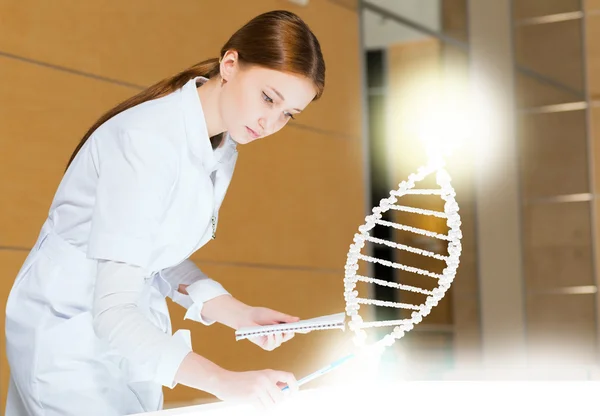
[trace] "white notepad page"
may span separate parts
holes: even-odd
[[[345,329],[345,313],[339,313],[335,314],[329,315],[299,321],[294,323],[288,323],[268,325],[239,328],[235,333],[236,340],[240,340],[255,336],[259,336],[282,332],[307,332],[315,330],[336,329]]]

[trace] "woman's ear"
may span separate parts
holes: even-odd
[[[233,50],[228,50],[222,58],[220,62],[220,73],[222,80],[222,84],[228,81],[236,74],[238,67],[239,69],[238,55],[237,51]]]

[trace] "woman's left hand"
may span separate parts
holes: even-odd
[[[299,318],[270,309],[261,307],[253,307],[248,310],[247,321],[243,326],[257,326],[298,322]],[[281,333],[271,334],[264,336],[247,338],[247,339],[267,351],[271,351],[278,347],[284,342],[288,341],[294,337],[294,332],[285,332]]]

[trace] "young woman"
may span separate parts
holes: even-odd
[[[325,67],[318,40],[304,22],[291,12],[275,11],[258,16],[239,29],[222,48],[219,58],[205,61],[151,87],[107,112],[85,135],[70,160],[37,241],[17,277],[7,302],[6,317],[7,352],[11,373],[6,415],[113,416],[159,410],[162,406],[162,386],[174,387],[178,383],[208,392],[224,400],[253,400],[267,406],[282,399],[281,387],[286,384],[295,389],[295,376],[285,372],[267,370],[246,372],[231,372],[193,352],[188,331],[172,332],[165,299],[166,295],[187,309],[186,317],[209,325],[216,321],[233,328],[293,321],[299,319],[270,309],[248,306],[232,297],[220,284],[208,278],[187,258],[215,236],[219,209],[231,179],[237,156],[236,147],[275,133],[323,93]],[[270,351],[292,335],[254,341]]]

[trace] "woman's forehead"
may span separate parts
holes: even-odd
[[[249,67],[247,75],[249,81],[259,83],[261,87],[270,88],[279,98],[287,103],[301,105],[304,107],[312,100],[316,93],[316,89],[312,81],[308,78],[300,75],[287,72],[279,71],[257,66]]]

